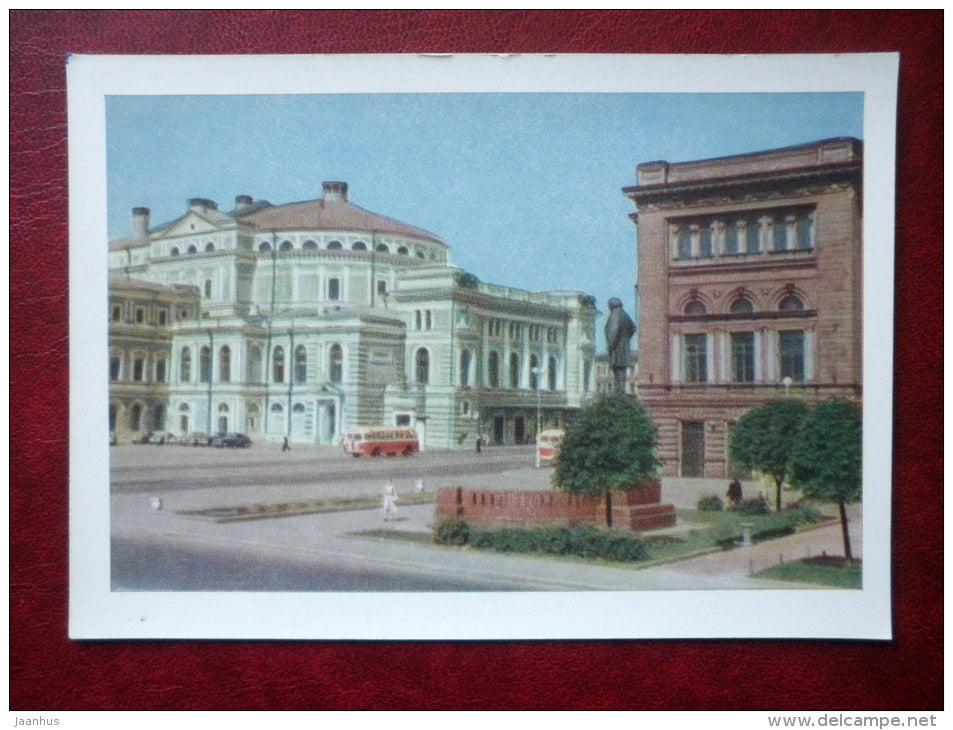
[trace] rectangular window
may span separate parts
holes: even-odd
[[[773,250],[779,252],[786,251],[788,247],[787,242],[787,226],[784,217],[780,217],[773,222]]]
[[[387,295],[387,282],[383,280],[377,280],[377,295]]]
[[[328,300],[336,301],[340,299],[340,278],[328,278]]]
[[[752,220],[747,222],[746,229],[746,235],[747,253],[758,253],[760,249],[759,242],[760,226],[758,221]]]
[[[111,321],[121,321],[122,309],[121,305],[113,305],[111,309]]]
[[[145,319],[145,310],[142,308],[137,308],[135,312],[135,319],[136,323],[143,323]]]
[[[168,319],[168,312],[164,309],[160,309],[158,312],[158,322],[160,326],[166,326]]]
[[[732,255],[739,253],[739,249],[738,228],[733,224],[728,224],[725,228],[725,254]]]
[[[135,358],[133,364],[133,380],[136,382],[142,382],[144,378],[144,358]]]
[[[810,250],[813,246],[813,242],[812,225],[813,223],[811,214],[804,213],[798,216],[795,228],[796,229],[797,247],[800,250]]]
[[[779,357],[780,375],[781,379],[788,378],[795,382],[803,382],[805,368],[804,345],[804,331],[780,331],[779,336]]]
[[[706,225],[701,227],[699,233],[699,242],[700,256],[704,258],[709,258],[713,255],[712,240],[712,231],[711,227]]]
[[[687,382],[703,383],[707,381],[707,334],[702,334],[685,335],[685,374]]]
[[[733,377],[734,382],[741,383],[749,383],[754,381],[754,332],[740,332],[731,334],[731,346]]]
[[[678,230],[678,257],[681,259],[690,259],[692,256],[691,237],[691,233],[688,227],[685,226]]]
[[[163,384],[166,380],[166,363],[164,359],[159,359],[156,363],[156,381]]]

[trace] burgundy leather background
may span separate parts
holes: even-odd
[[[10,708],[15,710],[154,709],[617,709],[933,710],[942,708],[942,171],[942,11],[11,11],[11,228],[11,377]],[[69,53],[356,53],[422,52],[607,52],[614,53],[901,52],[897,240],[894,515],[895,640],[888,642],[770,641],[636,641],[429,643],[241,642],[72,642],[67,639],[67,206],[65,56]]]

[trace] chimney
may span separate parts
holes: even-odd
[[[235,213],[239,216],[246,214],[251,209],[253,202],[252,196],[246,195],[238,195],[235,199]]]
[[[205,213],[209,211],[214,211],[218,209],[217,202],[203,198],[192,198],[188,200],[188,206],[190,210],[199,213]]]
[[[132,231],[134,239],[143,239],[148,236],[150,209],[146,207],[135,207],[132,211]]]
[[[348,198],[348,183],[339,181],[327,181],[322,183],[323,191],[323,200],[327,202],[347,202]]]

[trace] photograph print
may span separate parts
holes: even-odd
[[[70,58],[72,423],[71,538],[71,633],[75,638],[366,638],[889,637],[890,329],[875,325],[892,316],[892,182],[896,57],[887,54],[832,57],[497,56],[233,57],[76,57]],[[580,610],[598,618],[579,626]]]

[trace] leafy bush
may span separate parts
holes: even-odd
[[[765,515],[771,513],[770,505],[764,499],[758,498],[749,498],[743,500],[740,504],[730,506],[728,511],[736,511],[746,515]]]
[[[585,558],[597,558],[628,562],[643,560],[649,556],[646,542],[640,538],[615,534],[586,525],[567,527],[506,528],[495,530],[482,530],[469,528],[464,522],[454,521],[442,524],[436,529],[435,540],[440,543],[455,545],[468,545],[473,548],[508,553],[532,553],[556,555],[572,555]]]
[[[700,511],[722,511],[724,508],[724,502],[720,497],[714,494],[702,496],[696,503],[696,509]]]
[[[790,505],[785,508],[784,512],[793,515],[799,524],[813,524],[819,522],[822,516],[821,511],[816,506],[805,503],[799,503],[794,505]]]
[[[470,536],[470,529],[466,522],[459,520],[453,520],[442,523],[438,526],[435,532],[435,541],[442,544],[459,545],[467,544]]]

